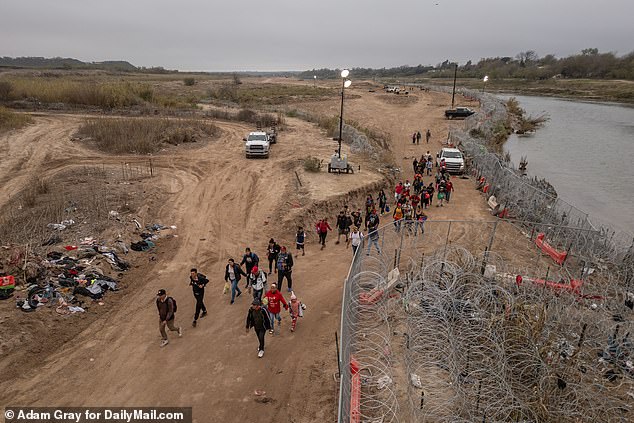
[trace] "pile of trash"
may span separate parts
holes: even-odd
[[[19,298],[15,304],[23,311],[33,311],[39,307],[50,305],[56,307],[56,311],[60,314],[68,314],[85,311],[82,306],[84,302],[89,300],[96,301],[102,300],[107,291],[117,291],[119,281],[105,274],[101,266],[106,262],[115,270],[122,271],[129,268],[129,264],[118,257],[116,252],[101,246],[88,244],[80,248],[76,246],[65,246],[65,250],[76,252],[72,256],[58,251],[50,251],[45,258],[38,260],[38,276],[33,280],[28,280],[29,284],[26,289],[26,298]],[[42,280],[46,281],[44,286],[37,283]]]
[[[169,231],[176,230],[176,226],[167,226],[155,223],[144,226],[134,217],[130,222],[131,226],[128,238],[118,234],[114,242],[106,243],[93,237],[79,238],[77,244],[64,245],[64,237],[67,243],[70,234],[64,231],[76,223],[71,219],[47,225],[52,232],[50,238],[40,246],[47,247],[47,252],[38,254],[41,249],[27,246],[0,246],[0,299],[6,299],[16,295],[16,304],[22,311],[29,312],[43,306],[54,306],[57,313],[64,315],[85,312],[84,303],[95,302],[103,305],[103,299],[108,291],[117,291],[121,274],[132,266],[124,257],[131,251],[147,252],[156,247],[156,241],[160,238],[178,237]],[[117,212],[111,212],[109,218],[122,221]]]

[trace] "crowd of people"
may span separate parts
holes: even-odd
[[[264,340],[266,332],[274,335],[276,321],[279,332],[282,320],[282,308],[290,313],[291,320],[290,331],[295,332],[297,325],[298,317],[303,317],[304,305],[300,302],[292,288],[293,255],[287,250],[286,246],[281,246],[271,237],[267,247],[268,273],[265,269],[266,263],[260,264],[260,257],[247,246],[239,264],[232,258],[228,259],[224,273],[224,294],[230,293],[230,306],[246,291],[251,297],[251,305],[248,311],[246,321],[246,330],[253,328],[258,338],[258,357],[264,357]],[[176,300],[163,289],[158,291],[156,303],[159,315],[159,329],[162,339],[159,346],[163,347],[169,344],[167,330],[178,332],[178,337],[182,337],[182,328],[175,325],[177,306]],[[194,267],[190,271],[189,281],[195,301],[195,311],[191,327],[197,327],[199,319],[208,315],[204,300],[205,289],[210,280]],[[304,255],[304,240],[306,236],[301,226],[296,234],[297,248]],[[290,295],[288,302],[281,291],[285,279],[287,284],[287,290]],[[273,274],[277,274],[277,282],[268,283],[268,278]],[[240,285],[243,278],[245,280],[242,290]]]
[[[436,207],[443,207],[450,203],[454,187],[444,161],[436,162],[436,171],[432,180],[427,183],[422,180],[432,176],[434,159],[428,150],[419,160],[414,159],[413,164],[414,177],[398,183],[394,189],[392,200],[381,189],[375,197],[368,193],[363,208],[351,209],[345,204],[337,216],[333,228],[326,217],[316,222],[314,227],[321,250],[326,249],[328,233],[337,229],[336,244],[344,243],[346,248],[350,247],[354,257],[366,237],[366,255],[370,255],[373,248],[381,255],[379,226],[382,220],[390,214],[396,232],[403,230],[414,236],[424,233],[424,224],[428,217],[425,211],[436,203]],[[247,246],[239,263],[229,257],[224,274],[224,294],[230,293],[230,305],[243,294],[243,288],[252,296],[251,305],[246,316],[246,330],[254,329],[258,339],[258,357],[264,356],[264,342],[266,333],[275,334],[276,320],[279,332],[282,321],[282,308],[290,312],[292,332],[296,330],[298,317],[303,317],[304,306],[295,295],[292,276],[294,261],[293,255],[288,249],[271,238],[266,249],[268,264],[260,262],[260,257]],[[161,347],[169,343],[166,329],[177,332],[182,337],[182,328],[175,326],[174,321],[177,308],[176,301],[162,289],[158,293],[156,302],[160,319]],[[195,312],[191,326],[196,327],[199,319],[208,315],[204,302],[204,293],[209,279],[192,267],[188,284],[192,287],[195,303]],[[301,225],[295,235],[296,252],[304,257],[307,234]],[[284,279],[290,296],[288,302],[282,293]],[[270,283],[268,279],[272,274],[276,274],[276,282]],[[414,134],[413,141],[420,140],[420,132]],[[240,283],[244,277],[245,283],[241,290]],[[428,130],[426,136],[431,136]]]

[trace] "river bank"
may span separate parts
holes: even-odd
[[[484,84],[482,79],[457,79],[457,85],[466,88],[496,94],[502,94],[553,97],[595,102],[610,102],[634,105],[634,81],[618,80],[561,79],[535,80],[503,79],[499,80],[490,79]],[[450,86],[454,83],[452,79],[431,78],[419,79],[409,81],[401,80],[399,82],[413,82],[433,85]]]
[[[591,103],[542,97],[514,96],[529,115],[547,113],[550,117],[549,121],[531,137],[525,138],[512,134],[503,149],[511,154],[512,161],[517,165],[522,157],[527,157],[529,174],[549,179],[561,198],[597,217],[629,232],[634,232],[634,215],[628,211],[634,209],[634,188],[631,183],[634,178],[634,169],[630,166],[634,159],[634,108],[611,104]]]

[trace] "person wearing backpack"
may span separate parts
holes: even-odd
[[[156,303],[159,314],[159,328],[162,339],[160,346],[163,347],[169,343],[165,328],[167,327],[170,331],[178,332],[178,336],[182,338],[182,331],[181,326],[177,328],[174,324],[175,316],[177,309],[176,301],[172,297],[168,297],[164,289],[160,289],[158,290]]]
[[[252,275],[254,276],[254,280],[252,283],[253,291],[253,295],[254,299],[262,300],[262,295],[266,286],[267,282],[267,275],[265,271],[260,269],[256,266],[252,270]]]
[[[199,317],[204,317],[207,315],[207,311],[204,302],[203,303],[204,297],[205,287],[209,281],[205,275],[198,273],[196,268],[192,268],[190,271],[190,284],[189,284],[192,288],[194,297],[196,302],[194,319],[192,323],[193,328],[197,326],[197,321]],[[202,315],[200,314],[202,310]]]

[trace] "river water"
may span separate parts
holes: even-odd
[[[595,217],[620,229],[634,233],[634,108],[615,104],[581,102],[543,97],[515,96],[526,113],[536,116],[545,112],[551,119],[531,137],[518,137],[513,134],[504,146],[511,155],[512,161],[517,165],[523,155],[527,157],[529,174],[547,179],[555,188],[562,199]]]

